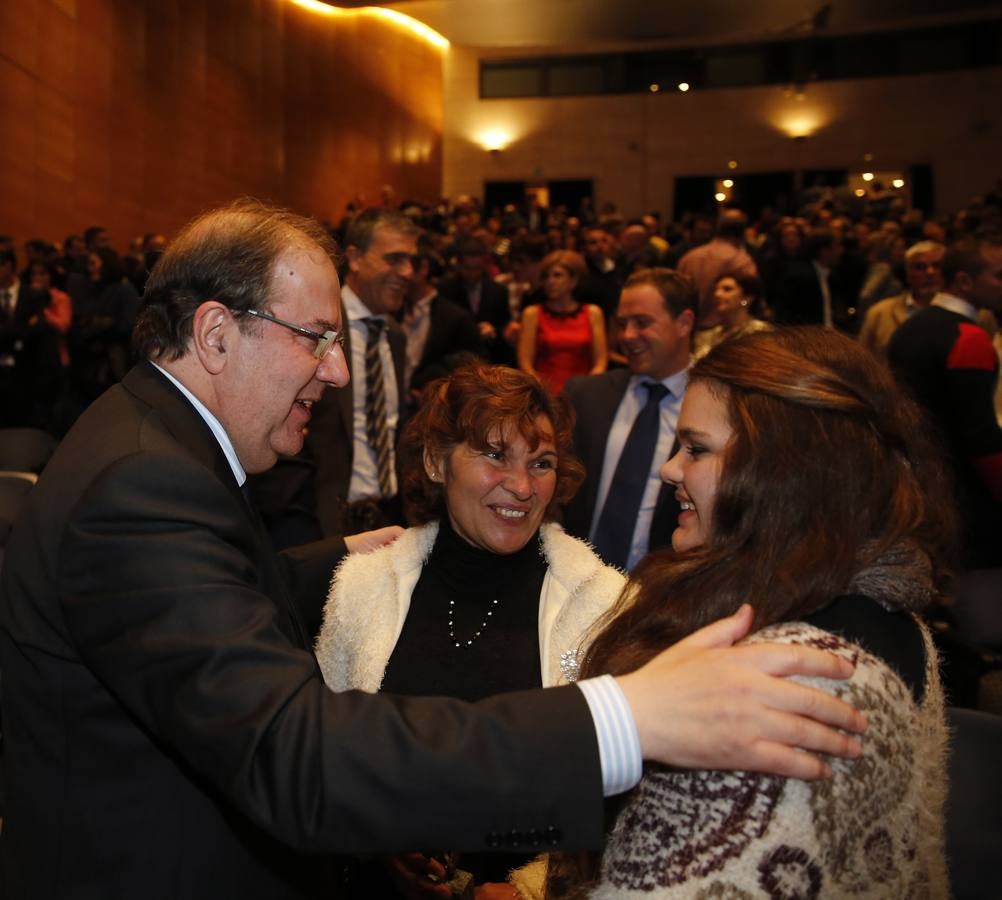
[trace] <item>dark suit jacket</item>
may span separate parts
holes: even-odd
[[[13,313],[9,316],[0,311],[0,355],[12,357],[14,365],[0,368],[0,427],[21,426],[31,424],[31,414],[36,387],[40,385],[47,365],[58,372],[58,336],[49,328],[42,313],[49,300],[48,294],[41,295],[31,290],[26,281],[21,281]],[[35,317],[34,325],[29,323]]]
[[[294,851],[389,851],[428,847],[478,848],[533,831],[568,845],[596,845],[602,837],[602,803],[597,748],[586,703],[574,687],[513,695],[471,706],[457,701],[332,692],[324,686],[293,600],[324,590],[341,545],[330,540],[279,560],[246,503],[212,434],[179,391],[145,362],[99,399],[64,439],[40,480],[8,547],[0,585],[0,664],[3,672],[6,803],[0,853],[0,893],[11,898],[240,898],[244,900],[315,896],[306,887],[318,859]]]
[[[594,513],[609,432],[619,405],[625,394],[632,374],[629,369],[615,369],[602,374],[572,377],[566,384],[563,395],[575,411],[574,453],[586,468],[586,478],[580,489],[564,510],[564,528],[571,534],[587,541]],[[663,484],[656,502],[651,528],[649,550],[669,546],[680,510],[673,488]]]
[[[777,325],[823,325],[823,297],[817,272],[812,263],[804,260],[790,262],[783,275],[772,303]],[[833,269],[829,276],[829,289],[831,300],[833,323],[839,330],[852,331],[855,324],[843,289],[840,283],[837,270]]]
[[[479,307],[474,316],[477,322],[487,321],[493,325],[496,333],[495,339],[486,343],[487,354],[492,362],[509,365],[515,365],[515,353],[504,337],[504,331],[511,319],[507,288],[483,276],[481,284],[481,295]],[[472,311],[465,286],[460,278],[454,277],[442,282],[439,287],[439,294],[464,309]]]
[[[446,375],[461,362],[464,355],[483,356],[485,351],[478,332],[476,322],[469,310],[436,293],[431,302],[429,330],[421,360],[412,375],[411,389],[419,389],[432,380]]]

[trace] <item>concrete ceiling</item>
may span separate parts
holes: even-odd
[[[751,3],[734,0],[402,0],[377,4],[364,0],[330,0],[334,5],[355,7],[377,5],[403,12],[430,26],[456,45],[498,48],[562,48],[583,50],[616,44],[675,44],[718,43],[811,33],[816,31],[840,33],[884,29],[908,25],[999,16],[999,0],[826,0],[760,0]]]

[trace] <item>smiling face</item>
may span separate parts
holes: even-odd
[[[542,439],[533,451],[525,437],[511,425],[491,436],[489,450],[479,450],[466,443],[456,446],[442,462],[426,454],[425,467],[430,479],[444,483],[445,500],[451,524],[456,533],[473,546],[501,555],[511,554],[523,548],[537,531],[556,489],[558,457],[553,439],[553,424],[541,415],[535,423]]]
[[[677,433],[680,446],[679,451],[663,465],[660,472],[662,480],[676,487],[675,494],[682,506],[677,527],[672,535],[672,548],[679,552],[691,550],[706,543],[712,533],[714,508],[721,474],[724,453],[733,433],[728,417],[726,402],[701,382],[693,382],[688,386],[679,415]]]
[[[347,283],[373,314],[396,313],[401,307],[414,274],[412,260],[418,251],[416,238],[391,227],[381,227],[374,232],[372,242],[364,254],[356,247],[348,247],[349,272]]]
[[[270,469],[279,455],[293,455],[301,451],[313,403],[320,398],[327,385],[345,386],[350,378],[342,348],[334,342],[321,361],[314,356],[316,341],[270,321],[258,320],[247,331],[241,332],[228,349],[219,418],[231,439],[243,467],[249,474]],[[276,317],[319,333],[341,327],[339,283],[332,262],[318,247],[289,249],[276,258],[267,312]]]
[[[647,375],[656,380],[661,380],[686,368],[689,364],[691,331],[693,326],[692,310],[685,310],[677,317],[670,312],[659,290],[653,284],[641,283],[623,289],[617,311],[616,319],[622,347],[633,374]]]

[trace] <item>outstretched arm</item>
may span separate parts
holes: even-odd
[[[801,646],[760,643],[740,646],[731,646],[747,634],[752,622],[752,607],[745,605],[734,615],[702,629],[657,656],[639,670],[616,679],[632,709],[644,758],[686,768],[754,770],[807,779],[830,776],[830,767],[816,753],[852,758],[862,755],[859,740],[843,732],[863,732],[867,719],[847,704],[822,691],[796,683],[784,676],[799,675],[844,679],[852,673],[852,664],[829,653]]]

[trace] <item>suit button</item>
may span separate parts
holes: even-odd
[[[551,846],[557,846],[562,840],[562,832],[555,826],[552,825],[547,827],[544,833],[544,841]]]
[[[540,845],[542,838],[539,832],[535,828],[531,828],[526,831],[525,836],[526,843],[530,846],[534,848]]]
[[[507,842],[509,847],[517,848],[522,845],[523,837],[522,833],[516,829],[512,829],[507,836]]]
[[[496,849],[502,846],[502,837],[500,833],[493,831],[487,833],[485,836],[485,840],[486,844],[489,848]]]

